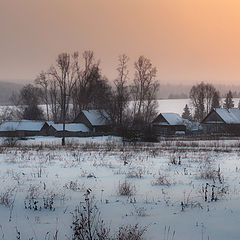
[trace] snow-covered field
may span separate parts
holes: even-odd
[[[93,198],[106,225],[110,227],[113,236],[121,225],[134,225],[138,223],[140,228],[146,226],[145,239],[176,240],[238,240],[240,236],[240,165],[239,152],[240,140],[200,141],[165,141],[155,144],[123,144],[120,138],[110,137],[88,138],[67,138],[67,146],[61,147],[61,138],[42,138],[41,137],[17,142],[18,146],[12,147],[0,147],[0,174],[1,178],[0,193],[0,238],[7,240],[12,239],[60,239],[72,239],[73,232],[71,228],[74,211],[79,204],[85,204],[86,191],[91,188],[90,199]],[[123,182],[125,185],[128,195],[119,192],[123,186]]]
[[[158,109],[159,113],[162,112],[172,112],[177,113],[181,115],[186,104],[188,104],[189,107],[192,111],[193,112],[190,99],[161,99],[163,100],[158,100]],[[240,99],[238,98],[233,98],[234,103],[234,107],[237,108]],[[224,101],[224,99],[221,99],[221,105],[223,105]]]
[[[192,110],[193,110],[191,104],[190,99],[160,99],[162,100],[158,100],[158,110],[159,114],[161,111],[162,113],[167,112],[172,112],[177,113],[181,115],[186,104],[188,104],[189,108]],[[236,108],[238,107],[238,104],[240,99],[238,98],[234,98],[233,101]],[[0,114],[3,113],[5,109],[10,107],[8,106],[0,106]],[[43,110],[46,111],[45,107],[46,106],[42,105]],[[223,104],[224,100],[223,98],[221,101],[221,104]]]

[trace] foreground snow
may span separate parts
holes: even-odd
[[[164,141],[158,144],[123,145],[120,138],[111,137],[87,138],[67,138],[67,147],[61,148],[61,139],[57,138],[40,138],[18,141],[19,146],[10,148],[0,147],[0,175],[2,180],[0,188],[0,236],[4,239],[16,239],[17,231],[21,233],[21,239],[53,239],[54,234],[58,233],[58,239],[71,239],[71,233],[72,214],[75,208],[80,202],[84,202],[84,195],[89,187],[92,191],[90,195],[95,197],[96,203],[106,224],[111,226],[111,231],[114,232],[122,225],[138,223],[142,226],[147,226],[146,239],[162,239],[191,240],[195,239],[238,240],[240,235],[239,225],[240,219],[240,183],[239,140],[211,141],[191,142]],[[125,181],[131,185],[134,194],[130,196],[123,196],[118,193],[119,187]],[[52,201],[53,203],[44,208],[45,201]]]

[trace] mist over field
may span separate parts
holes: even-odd
[[[160,87],[157,96],[158,99],[171,99],[173,100],[169,102],[170,104],[169,109],[165,108],[167,112],[172,112],[174,108],[174,112],[178,113],[182,113],[183,108],[185,103],[189,104],[189,100],[174,101],[174,99],[188,99],[189,97],[189,92],[192,86],[193,85],[175,84],[160,84]],[[33,81],[23,80],[0,80],[0,105],[10,105],[12,104],[9,98],[10,98],[13,92],[19,92],[25,84],[33,83],[31,82]],[[239,98],[240,96],[240,85],[215,85],[216,89],[219,90],[219,91],[223,98],[230,89],[233,93],[233,97],[235,98]],[[161,105],[166,103],[163,101],[161,101],[159,106],[159,110],[161,110]],[[235,102],[236,108],[238,103],[239,102]],[[172,106],[175,105],[176,103],[176,106]]]

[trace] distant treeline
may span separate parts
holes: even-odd
[[[12,103],[10,102],[9,98],[12,94],[12,92],[18,92],[23,86],[23,84],[14,83],[12,82],[0,81],[0,105],[8,105]]]
[[[184,99],[189,98],[189,94],[191,89],[193,85],[177,84],[160,84],[160,86],[158,96],[159,99]],[[240,85],[228,85],[218,84],[214,84],[215,88],[218,89],[219,93],[220,93],[220,97],[224,98],[230,89],[234,98],[240,98]]]

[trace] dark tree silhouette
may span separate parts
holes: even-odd
[[[202,82],[201,83],[193,86],[190,91],[190,96],[191,102],[194,108],[194,118],[196,121],[200,121],[209,113],[213,106],[213,103],[214,97],[215,93],[217,92],[214,86],[210,84],[206,84]],[[214,104],[215,106],[216,102]]]
[[[192,120],[192,118],[191,113],[187,104],[186,104],[183,111],[182,118],[190,120]]]
[[[60,105],[61,115],[60,113],[61,118],[60,119],[63,124],[63,132],[62,145],[65,145],[65,125],[67,114],[69,110],[69,107],[70,99],[76,80],[76,74],[77,72],[76,63],[78,60],[78,53],[74,53],[71,57],[69,53],[63,53],[59,54],[56,61],[56,65],[51,67],[48,73],[52,80],[56,85],[56,86],[59,90],[60,96],[59,101],[60,99]]]
[[[212,102],[212,106],[211,109],[218,108],[222,107],[220,105],[220,93],[217,91],[216,90],[213,96]]]
[[[41,99],[44,103],[46,107],[47,120],[49,121],[50,120],[49,113],[49,80],[46,73],[42,71],[37,77],[35,80],[36,85],[38,85],[39,86],[41,90],[41,94],[40,95]]]
[[[229,91],[226,96],[226,98],[225,98],[223,107],[227,109],[232,108],[234,108],[234,105],[232,93],[233,92]]]
[[[140,56],[134,65],[135,67],[135,74],[134,83],[131,89],[131,93],[133,100],[133,118],[135,123],[143,125],[150,123],[156,115],[157,104],[156,97],[157,92],[159,88],[159,85],[157,81],[155,81],[157,70],[152,64],[150,60],[143,56]]]
[[[116,123],[120,125],[122,125],[123,121],[123,119],[126,108],[127,107],[129,98],[128,89],[126,85],[128,79],[128,75],[129,73],[127,64],[129,60],[129,58],[124,54],[122,55],[120,55],[118,59],[119,63],[117,68],[118,74],[118,78],[114,81],[115,87],[115,91],[114,93],[116,105]]]
[[[42,120],[45,118],[44,117],[42,109],[41,110],[39,106],[40,100],[40,93],[41,93],[40,89],[36,87],[31,84],[28,84],[23,87],[20,92],[19,97],[20,100],[19,100],[22,110],[23,108],[22,115],[22,119],[35,120]]]

